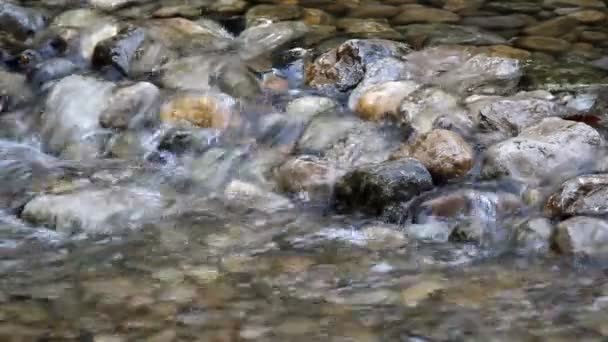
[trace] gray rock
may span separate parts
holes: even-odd
[[[239,56],[244,60],[251,60],[264,55],[268,55],[274,51],[279,49],[289,43],[301,38],[309,32],[308,26],[302,22],[293,21],[283,22],[266,25],[255,26],[247,29],[240,34],[236,41],[239,46],[238,49]]]
[[[26,204],[21,217],[32,223],[40,224],[64,233],[71,234],[83,232],[89,234],[107,234],[123,232],[145,219],[158,216],[160,211],[167,205],[159,193],[141,188],[119,187],[113,187],[105,189],[91,189],[87,188],[74,192],[62,194],[49,194],[39,195]]]
[[[603,215],[608,214],[608,174],[593,174],[579,176],[564,182],[558,190],[550,196],[546,204],[545,209],[546,213],[553,216],[598,215]]]
[[[26,77],[21,74],[0,70],[0,108],[0,112],[9,111],[32,100],[33,95],[27,84]]]
[[[245,15],[247,28],[262,24],[267,24],[280,21],[295,20],[299,19],[303,14],[302,8],[295,6],[262,5],[251,7]]]
[[[136,128],[157,118],[160,104],[160,90],[154,85],[147,82],[140,82],[135,84],[117,89],[113,93],[108,102],[99,119],[102,127],[106,128],[125,129],[129,127]]]
[[[454,25],[441,23],[435,23],[431,24],[414,24],[396,27],[396,29],[404,35],[406,41],[410,42],[423,41],[425,46],[454,45],[473,45],[477,46],[501,44],[506,43],[506,39],[497,34],[485,30],[478,27]]]
[[[39,11],[32,9],[19,6],[4,0],[3,2],[0,2],[0,30],[7,32],[13,35],[18,39],[25,39],[32,36],[44,28],[47,25],[45,15]]]
[[[466,17],[461,21],[461,24],[474,26],[481,27],[487,29],[500,30],[521,28],[535,22],[534,18],[530,16],[521,14],[508,14],[510,15],[494,16]]]
[[[277,183],[280,189],[285,192],[295,194],[300,200],[316,202],[326,202],[330,200],[333,191],[333,187],[337,179],[343,172],[334,168],[326,161],[320,158],[313,156],[304,155],[290,159],[280,166],[276,171],[276,175]]]
[[[536,253],[541,254],[549,252],[551,247],[552,239],[555,230],[554,227],[548,219],[544,218],[533,218],[528,219],[514,227],[514,235],[513,239],[515,244],[515,247],[523,252],[530,253]]]
[[[492,146],[486,151],[481,174],[486,177],[509,176],[517,180],[529,183],[537,183],[543,181],[561,181],[590,167],[590,165],[603,142],[602,138],[597,131],[586,124],[563,120],[558,118],[545,118],[539,123],[523,130],[517,137],[506,140]]]
[[[338,207],[345,210],[358,210],[373,215],[381,215],[387,210],[410,200],[419,194],[432,188],[433,186],[431,175],[421,163],[414,159],[403,159],[383,163],[361,166],[343,176],[335,186],[335,202]]]
[[[60,79],[70,75],[79,70],[79,67],[74,63],[68,59],[64,58],[53,58],[44,61],[34,67],[28,75],[28,79],[35,87],[43,87],[47,82]]]
[[[114,87],[114,83],[99,81],[93,78],[74,75],[63,79],[54,85],[45,103],[44,115],[42,117],[41,137],[43,149],[49,153],[56,154],[69,159],[93,158],[97,155],[102,144],[99,121],[102,111],[106,108]]]
[[[582,216],[576,216],[558,224],[555,236],[555,243],[557,247],[561,252],[569,254],[586,255],[592,256],[595,255],[605,255],[608,251],[608,222],[602,219]]]

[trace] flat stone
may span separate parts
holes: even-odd
[[[523,27],[533,23],[536,21],[533,17],[527,15],[521,14],[509,14],[511,15],[495,16],[484,16],[476,17],[474,16],[464,17],[460,24],[464,25],[468,25],[475,26],[487,29],[501,30],[510,29],[514,29]]]
[[[570,48],[571,44],[565,40],[557,38],[538,36],[528,36],[526,37],[521,37],[515,40],[514,44],[518,47],[530,50],[537,51],[552,53],[560,52],[564,52]]]
[[[415,23],[454,23],[460,21],[460,16],[452,12],[435,8],[419,7],[413,7],[404,10],[399,14],[391,19],[392,24],[401,25]]]
[[[582,10],[568,14],[568,17],[574,18],[576,20],[581,23],[588,24],[595,24],[599,23],[604,22],[606,18],[606,14],[604,12],[596,10]]]
[[[563,16],[541,22],[535,25],[528,27],[524,29],[524,33],[528,35],[535,36],[555,37],[559,37],[569,32],[577,26],[578,22],[577,20],[571,17],[567,16]]]
[[[574,7],[595,8],[606,8],[606,4],[600,0],[545,0],[543,3],[544,6],[553,7]]]

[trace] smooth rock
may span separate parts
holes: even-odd
[[[47,20],[44,14],[38,10],[22,7],[7,1],[0,2],[0,30],[7,32],[15,36],[15,38],[24,40],[32,36],[43,29],[47,25]]]
[[[413,24],[402,26],[397,26],[395,29],[403,34],[407,42],[413,45],[417,48],[425,46],[460,45],[473,45],[477,46],[488,45],[503,44],[507,43],[506,39],[495,33],[473,26],[465,26],[440,23],[433,23],[431,24]]]
[[[249,9],[245,15],[247,27],[251,27],[262,24],[267,24],[281,21],[294,20],[298,19],[304,14],[301,8],[296,6],[266,5],[264,4],[255,6]]]
[[[217,93],[208,93],[196,94],[192,93],[177,97],[162,106],[160,112],[160,118],[162,122],[172,123],[187,122],[202,128],[226,129],[232,123],[233,125],[237,119],[237,114],[236,101],[231,97],[225,94]]]
[[[140,82],[129,86],[119,88],[112,94],[106,107],[101,114],[99,119],[102,127],[106,128],[123,129],[140,127],[145,124],[153,121],[158,112],[160,91],[156,86],[148,82]]]
[[[519,14],[509,14],[511,15],[495,16],[464,17],[460,24],[465,25],[475,26],[487,29],[497,30],[514,29],[520,28],[528,25],[534,22],[534,18],[527,15]]]
[[[283,191],[297,195],[299,199],[306,201],[328,201],[331,197],[335,181],[343,172],[336,169],[327,162],[320,158],[313,156],[302,155],[291,159],[287,161],[277,169],[276,173],[278,186]]]
[[[557,247],[560,251],[567,254],[586,255],[590,256],[597,255],[605,255],[608,251],[608,222],[602,219],[582,216],[577,216],[558,223],[554,240]]]
[[[240,45],[238,52],[240,57],[245,60],[252,60],[258,57],[269,54],[276,50],[283,48],[287,44],[301,38],[310,31],[308,26],[302,22],[296,21],[289,21],[251,27],[242,32],[236,40],[236,43]]]
[[[379,84],[371,87],[360,96],[355,110],[362,119],[373,121],[379,121],[391,117],[396,118],[399,112],[400,105],[404,98],[421,86],[418,83],[410,81],[394,81]]]
[[[566,51],[570,48],[570,43],[565,40],[557,38],[538,36],[529,36],[525,37],[521,37],[515,40],[514,44],[518,47],[525,49],[550,53],[554,53]]]
[[[427,7],[411,7],[406,9],[405,9],[399,14],[391,19],[391,22],[396,25],[403,25],[415,23],[454,23],[460,21],[460,16],[450,11]]]
[[[606,18],[606,14],[604,12],[596,10],[581,10],[568,14],[568,18],[569,17],[573,18],[579,22],[585,24],[596,24],[604,22]]]

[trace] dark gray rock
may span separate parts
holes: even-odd
[[[421,193],[433,187],[432,179],[430,174],[418,160],[408,158],[377,164],[362,166],[345,174],[338,182],[335,187],[335,202],[337,207],[346,210],[358,210],[373,215],[381,215],[387,210],[404,203]]]

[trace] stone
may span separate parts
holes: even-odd
[[[24,40],[33,36],[38,32],[45,28],[47,24],[47,19],[44,14],[40,11],[33,9],[22,7],[7,1],[0,2],[0,31],[4,31],[15,36],[15,38]]]
[[[245,30],[237,37],[236,42],[239,46],[238,53],[242,59],[250,61],[262,56],[268,55],[274,51],[283,48],[288,44],[301,38],[309,32],[308,26],[302,22],[296,21],[287,21],[276,23],[251,27]]]
[[[333,16],[326,12],[322,10],[314,8],[303,8],[303,14],[302,21],[308,25],[329,25],[333,24],[334,20]]]
[[[554,92],[577,91],[583,90],[588,88],[592,85],[597,85],[608,84],[608,75],[607,73],[592,66],[593,62],[586,64],[575,62],[560,61],[560,62],[544,61],[533,59],[524,66],[524,74],[520,86],[525,89],[535,90],[540,89]]]
[[[535,22],[534,18],[527,15],[519,14],[508,14],[510,15],[492,16],[478,16],[480,17],[472,16],[463,18],[460,24],[480,27],[485,29],[498,30],[515,29],[523,27]]]
[[[564,52],[570,48],[570,43],[565,40],[557,38],[538,36],[527,36],[518,38],[514,42],[515,46],[525,49],[550,53]]]
[[[36,224],[40,224],[63,233],[72,234],[83,232],[89,234],[108,234],[120,232],[131,229],[131,225],[140,222],[143,218],[154,217],[166,205],[160,194],[146,189],[125,187],[114,187],[105,189],[85,189],[74,192],[62,194],[45,194],[37,196],[25,205],[22,216],[25,220]]]
[[[591,174],[587,175],[578,176],[563,183],[556,192],[549,197],[545,206],[545,213],[553,217],[557,217],[583,215],[583,216],[604,215],[608,213],[608,174]]]
[[[608,40],[608,34],[603,32],[593,31],[582,31],[580,35],[580,39],[587,42],[593,42],[591,43],[597,42],[601,42],[607,40]]]
[[[129,76],[131,62],[136,56],[136,54],[143,42],[145,37],[145,33],[142,29],[134,27],[129,27],[119,32],[116,36],[100,41],[95,47],[92,56],[92,66],[99,68],[110,66],[114,68],[119,72],[125,76]]]
[[[63,79],[53,86],[45,102],[44,112],[41,125],[41,138],[44,151],[61,156],[68,159],[95,158],[98,154],[105,138],[101,131],[99,120],[102,113],[107,106],[115,85],[109,82],[101,81],[88,77],[73,75]]]
[[[428,170],[435,179],[444,181],[465,176],[473,166],[474,152],[471,146],[458,134],[452,131],[441,129],[435,129],[427,133],[418,136],[414,142],[404,146],[392,156],[393,158],[400,159],[406,157],[411,157],[420,161]]]
[[[336,180],[343,172],[334,168],[326,161],[315,156],[301,155],[288,160],[277,169],[276,173],[278,186],[283,191],[296,194],[300,200],[317,202],[320,201],[325,202],[331,199],[334,184]]]
[[[29,71],[27,76],[30,83],[34,85],[34,87],[43,88],[47,82],[58,80],[75,73],[80,70],[80,67],[68,59],[64,58],[52,58],[37,64],[33,69]]]
[[[267,24],[281,21],[296,20],[300,18],[303,14],[302,8],[296,6],[282,5],[267,5],[263,4],[252,7],[248,10],[245,16],[247,28],[263,24]]]
[[[580,23],[587,24],[596,24],[604,22],[606,18],[606,14],[604,12],[596,10],[581,10],[568,14],[568,16],[576,20]]]
[[[378,164],[362,166],[345,174],[336,184],[334,199],[337,207],[346,210],[359,210],[371,215],[380,215],[392,206],[399,205],[410,200],[415,196],[425,191],[430,190],[433,186],[431,175],[421,163],[414,159],[406,159],[408,158]]]
[[[365,120],[376,121],[383,120],[390,117],[395,118],[398,116],[400,105],[404,98],[421,86],[415,82],[409,81],[393,81],[379,84],[371,87],[360,96],[355,110],[360,117]]]
[[[606,8],[606,4],[600,0],[545,0],[543,3],[544,6],[557,7],[574,7],[593,8],[597,8],[599,9]]]
[[[469,114],[460,106],[458,97],[444,91],[440,88],[430,87],[422,87],[408,95],[402,102],[399,108],[399,118],[403,124],[413,129],[420,134],[427,133],[433,129],[433,125],[436,119],[442,116],[449,117],[465,117]]]
[[[329,92],[346,92],[356,87],[359,82],[363,79],[366,65],[381,58],[391,57],[400,58],[410,51],[407,45],[387,40],[375,39],[370,39],[364,40],[354,39],[348,41],[316,58],[312,63],[306,66],[305,73],[305,82],[307,85],[317,89]]]
[[[140,82],[132,85],[115,89],[112,95],[109,99],[107,106],[100,115],[99,121],[101,126],[105,128],[123,129],[141,127],[146,123],[153,122],[158,112],[160,94],[160,90],[154,85],[148,82]]]
[[[470,12],[478,10],[483,4],[486,0],[446,0],[443,5],[443,9],[453,12],[457,13],[464,12]]]
[[[570,32],[577,26],[578,22],[577,20],[568,16],[562,16],[550,19],[528,27],[523,30],[524,33],[531,36],[558,37]]]
[[[411,7],[404,10],[396,16],[391,19],[391,22],[396,25],[404,25],[416,23],[455,23],[460,20],[460,16],[450,11],[427,7]]]
[[[428,46],[455,45],[473,45],[478,46],[487,45],[504,44],[508,42],[498,34],[473,26],[464,26],[441,23],[433,23],[429,24],[413,24],[402,26],[397,26],[396,30],[402,33],[407,42],[417,47]]]
[[[480,47],[479,52],[488,56],[492,56],[505,58],[522,60],[524,61],[529,59],[531,55],[529,51],[512,47],[507,45],[492,45],[485,47]]]
[[[604,255],[608,252],[608,223],[604,220],[597,218],[581,216],[577,216],[561,222],[557,226],[555,237],[555,243],[559,251],[563,253],[587,256]]]
[[[79,32],[77,45],[76,49],[81,58],[86,61],[91,61],[97,44],[108,39],[110,39],[119,33],[119,25],[109,19],[92,22],[90,25],[86,26]]]
[[[551,248],[552,239],[555,230],[553,224],[546,218],[538,217],[540,218],[530,218],[519,224],[514,227],[513,237],[516,248],[526,253],[534,253],[541,254],[548,253]]]
[[[33,95],[32,91],[28,88],[27,80],[25,76],[19,73],[0,70],[0,98],[2,98],[2,103],[0,113],[6,111],[10,111],[22,105],[32,101]]]
[[[530,2],[523,1],[509,2],[497,1],[493,1],[485,4],[484,7],[486,9],[503,13],[511,14],[512,13],[517,13],[536,14],[542,10],[541,4],[537,2],[529,1]]]
[[[365,19],[345,18],[339,20],[336,24],[337,28],[344,32],[346,34],[355,36],[361,38],[373,38],[386,39],[399,40],[403,39],[402,35],[390,26],[387,21],[383,21],[378,19]]]
[[[172,123],[187,122],[195,126],[203,128],[211,128],[223,130],[227,128],[237,120],[236,101],[231,97],[225,94],[218,93],[194,94],[194,93],[176,97],[162,106],[160,112],[160,118],[162,122]]]
[[[363,4],[356,7],[352,8],[349,12],[348,16],[355,18],[390,18],[394,16],[398,13],[398,9],[396,6],[381,4],[373,4],[363,5]]]
[[[258,210],[262,212],[269,213],[293,208],[294,206],[289,199],[275,193],[266,191],[254,184],[238,180],[233,180],[225,187],[224,196],[228,206],[236,209],[241,208]]]
[[[482,175],[487,178],[501,176],[508,176],[516,180],[528,183],[537,183],[541,181],[561,181],[589,167],[599,149],[603,144],[603,140],[598,132],[586,124],[551,117],[543,119],[538,123],[522,130],[518,136],[493,145],[486,151],[482,169]]]

